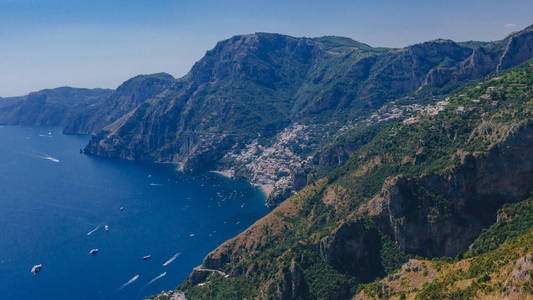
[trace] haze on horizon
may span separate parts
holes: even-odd
[[[0,0],[0,97],[15,96],[42,89],[62,86],[114,88],[127,79],[138,74],[166,72],[178,78],[187,73],[191,66],[220,40],[239,34],[258,32],[272,32],[297,36],[313,37],[327,35],[345,36],[374,46],[399,47],[437,38],[451,39],[456,41],[477,40],[489,41],[503,38],[511,32],[519,30],[533,23],[533,2],[525,0],[496,1],[489,0],[433,2],[420,0],[400,1],[388,0],[379,2],[366,0],[318,1],[254,1],[234,0],[221,2],[213,0],[197,1],[95,0],[91,1],[31,0]]]

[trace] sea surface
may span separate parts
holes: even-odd
[[[247,184],[233,181],[214,174],[194,176],[178,173],[172,165],[153,164],[104,159],[83,154],[79,152],[89,140],[89,136],[70,136],[61,134],[61,128],[0,126],[0,299],[137,299],[174,288],[184,280],[193,267],[201,263],[202,258],[222,242],[236,235],[268,212],[264,205],[264,194]],[[42,271],[35,275],[30,272],[35,264],[43,264]],[[90,249],[100,249],[96,255],[89,255]],[[144,255],[152,255],[148,260],[143,259]]]

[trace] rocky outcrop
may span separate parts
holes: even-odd
[[[529,59],[533,53],[533,26],[529,26],[529,27],[519,32],[512,34],[504,40],[505,46],[503,52],[498,61],[497,70],[503,70],[511,67],[522,61]]]
[[[431,70],[426,77],[423,86],[435,87],[439,88],[451,83],[455,83],[474,78],[479,78],[494,71],[498,72],[510,68],[530,59],[533,55],[533,28],[531,26],[523,30],[510,35],[502,41],[494,42],[475,47],[468,57],[456,65],[441,65]]]
[[[281,273],[282,280],[277,288],[278,299],[307,299],[309,298],[307,285],[305,281],[303,272],[301,268],[293,258],[290,264],[289,268],[282,270]]]
[[[375,249],[380,249],[381,239],[379,232],[375,228],[370,230],[366,229],[362,221],[349,221],[340,225],[329,235],[321,240],[319,244],[315,246],[322,261],[334,267],[342,272],[351,274],[366,282],[384,274],[383,270],[379,268],[380,264],[380,257],[379,252]]]
[[[520,201],[529,195],[533,178],[533,126],[514,127],[505,141],[492,148],[489,153],[464,155],[461,167],[440,175],[431,175],[410,179],[399,177],[390,181],[384,186],[382,191],[365,209],[382,228],[392,236],[402,250],[430,257],[439,256],[452,256],[465,251],[482,230],[496,221],[497,210],[505,203]]]
[[[532,256],[533,255],[529,254],[519,258],[516,262],[511,272],[509,277],[505,283],[505,287],[510,295],[517,296],[525,293],[524,289],[529,281],[531,283],[533,267]]]

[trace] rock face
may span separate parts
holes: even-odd
[[[378,231],[375,229],[368,230],[360,220],[353,222],[347,222],[342,224],[329,235],[321,240],[316,247],[322,261],[344,272],[356,275],[364,281],[370,281],[374,279],[376,274],[384,274],[384,270],[376,270],[376,266],[380,266],[379,259],[380,261],[379,252],[375,250],[380,248],[381,238]]]
[[[479,156],[467,155],[462,166],[456,171],[442,175],[432,175],[414,179],[396,178],[385,184],[380,194],[373,199],[360,213],[367,214],[379,228],[365,228],[361,220],[344,222],[316,246],[322,260],[326,263],[345,273],[350,273],[365,281],[373,280],[377,275],[382,276],[385,271],[377,269],[380,264],[379,253],[375,250],[381,248],[381,241],[378,229],[390,235],[398,247],[406,252],[426,257],[455,256],[466,251],[474,239],[480,235],[481,231],[496,222],[497,210],[505,203],[513,203],[526,198],[532,190],[533,174],[533,126],[517,128],[506,140],[487,155]],[[421,189],[432,192],[426,194],[422,203],[418,202]],[[446,200],[441,204],[438,199]]]
[[[8,98],[0,98],[0,124],[11,125],[55,126],[64,126],[73,115],[100,103],[113,92],[112,90],[102,89],[85,89],[66,87],[61,87],[54,89],[49,89],[33,92],[25,96]]]
[[[106,99],[72,115],[68,119],[65,123],[64,133],[71,134],[86,134],[95,132],[110,124],[132,110],[140,104],[149,99],[153,98],[171,86],[175,80],[170,74],[163,73],[148,75],[140,75],[128,80],[121,85],[110,95]]]
[[[505,203],[517,202],[527,197],[531,191],[533,179],[533,126],[515,128],[505,141],[496,147],[487,155],[478,156],[469,154],[464,157],[464,163],[456,172],[439,176],[434,175],[413,179],[398,178],[392,183],[385,185],[381,193],[369,205],[374,208],[369,212],[384,229],[392,235],[400,248],[410,253],[414,253],[428,257],[443,256],[454,256],[467,250],[471,242],[486,228],[496,221],[496,212]],[[421,190],[429,191],[422,205],[413,201]]]
[[[533,31],[529,27],[499,42],[481,43],[477,46],[445,40],[436,40],[399,49],[374,48],[348,39],[335,37],[309,38],[297,38],[275,34],[260,33],[239,36],[220,42],[193,66],[188,75],[175,81],[157,76],[157,83],[149,82],[149,91],[134,99],[141,101],[116,101],[106,106],[122,107],[109,115],[92,113],[88,115],[106,116],[95,118],[80,116],[67,131],[87,132],[112,121],[116,121],[94,136],[84,151],[96,155],[134,160],[145,160],[180,164],[182,170],[194,172],[212,170],[226,171],[272,191],[271,203],[276,204],[306,184],[304,178],[295,173],[258,171],[258,167],[274,160],[263,151],[270,148],[286,153],[283,166],[303,166],[313,152],[317,150],[326,137],[335,133],[348,122],[356,122],[369,116],[388,102],[423,90],[438,93],[499,69],[508,68],[533,56],[530,47]],[[312,130],[305,132],[311,146],[301,152],[297,152],[299,138],[287,145],[282,145],[287,131],[291,132],[298,126],[312,126]],[[249,153],[250,148],[259,149],[256,153]]]
[[[524,294],[524,287],[527,286],[527,282],[531,281],[532,276],[531,272],[533,269],[532,255],[530,254],[525,256],[518,259],[505,285],[510,294]]]
[[[282,270],[282,280],[279,286],[277,291],[279,299],[308,299],[308,288],[306,283],[304,279],[304,275],[302,270],[298,264],[293,259],[288,269]]]

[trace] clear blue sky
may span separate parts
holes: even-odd
[[[78,87],[102,87],[113,88],[134,75],[161,72],[167,72],[177,77],[184,75],[197,60],[218,41],[236,34],[262,31],[312,37],[326,35],[344,36],[376,46],[399,47],[436,38],[447,38],[459,41],[468,40],[496,40],[533,23],[533,0],[450,0],[446,1],[420,0],[373,0],[327,1],[271,0],[267,1],[239,0],[224,1],[178,0],[0,0],[0,96],[20,95],[35,90],[67,85]]]

